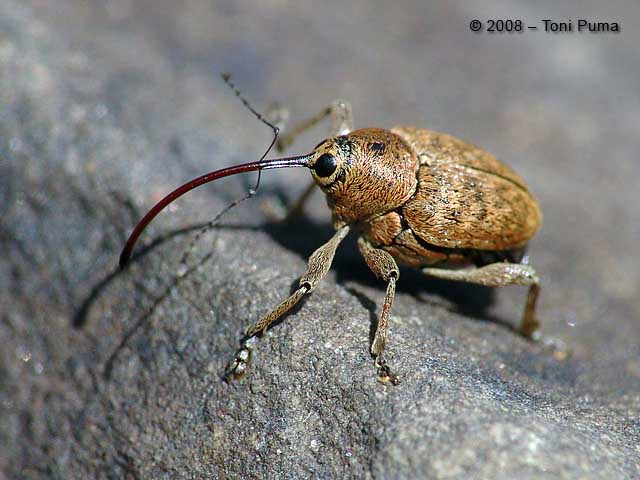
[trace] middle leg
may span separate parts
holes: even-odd
[[[388,252],[374,247],[366,240],[362,236],[358,240],[358,247],[366,262],[369,267],[377,277],[381,278],[387,282],[387,289],[382,309],[374,337],[371,347],[371,353],[375,358],[375,362],[378,372],[378,379],[383,383],[389,383],[396,385],[400,382],[399,378],[391,372],[383,357],[383,353],[387,343],[388,335],[388,325],[391,307],[394,299],[396,282],[399,277],[399,269],[394,259]]]

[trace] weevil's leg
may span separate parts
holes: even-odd
[[[295,305],[301,299],[303,295],[312,292],[316,285],[326,274],[330,268],[337,248],[340,243],[347,235],[349,230],[349,226],[344,226],[336,232],[330,240],[315,251],[310,257],[308,263],[308,267],[306,271],[299,280],[299,289],[280,304],[271,312],[246,330],[246,335],[250,337],[263,332],[275,321]]]
[[[521,285],[529,287],[527,298],[523,313],[519,331],[524,337],[542,343],[553,355],[558,360],[565,360],[572,352],[562,341],[542,337],[538,331],[539,325],[536,314],[536,304],[541,288],[539,279],[531,266],[524,264],[516,264],[504,262],[491,264],[480,268],[465,270],[446,270],[435,268],[422,268],[424,274],[444,279],[478,284],[493,287],[497,287],[509,285]]]
[[[371,348],[371,354],[378,355],[382,353],[387,343],[388,321],[390,309],[393,301],[395,289],[395,284],[399,276],[399,270],[395,261],[391,255],[385,251],[374,247],[366,240],[361,237],[358,240],[358,247],[366,262],[369,267],[376,276],[388,282],[388,287],[379,322]]]
[[[299,135],[313,127],[327,117],[331,117],[331,124],[329,132],[330,137],[349,134],[353,129],[353,118],[351,106],[349,102],[342,100],[335,100],[327,107],[315,115],[295,125],[287,132],[279,137],[278,142],[278,146],[279,150],[284,150],[291,144],[292,144]]]
[[[329,133],[330,137],[345,135],[353,130],[353,117],[350,103],[343,100],[335,100],[327,107],[317,114],[293,126],[290,130],[279,136],[276,147],[281,153],[288,148],[300,134],[312,128],[327,117],[331,118]],[[274,205],[266,205],[267,215],[273,220],[288,222],[301,214],[307,201],[315,189],[316,183],[312,180],[300,195],[287,210],[286,214],[279,219]],[[268,111],[267,118],[283,130],[288,118],[288,111],[275,103]]]
[[[311,293],[320,281],[330,269],[337,247],[349,232],[349,226],[344,226],[338,230],[330,240],[318,249],[310,256],[307,269],[300,279],[298,289],[269,313],[253,325],[246,329],[244,340],[241,347],[236,354],[234,361],[228,366],[226,376],[236,378],[240,377],[245,373],[253,343],[252,337],[262,333],[275,321],[287,312],[303,298],[305,294]]]
[[[346,135],[352,131],[353,131],[353,117],[351,105],[350,103],[344,100],[335,100],[331,105],[331,125],[329,133],[332,136],[337,136]]]
[[[501,263],[496,263],[477,268],[466,270],[450,270],[434,268],[425,268],[421,271],[428,275],[448,280],[461,281],[492,287],[497,287],[511,285],[521,285],[529,287],[527,298],[519,331],[525,338],[536,339],[535,334],[539,327],[539,323],[536,314],[536,304],[540,291],[540,281],[533,268],[527,264]]]
[[[373,341],[371,347],[371,352],[375,358],[375,363],[378,373],[378,379],[383,383],[391,383],[395,385],[399,383],[399,379],[396,375],[392,374],[384,359],[383,354],[388,338],[388,326],[391,307],[394,299],[396,282],[399,277],[399,270],[395,261],[391,255],[385,251],[374,247],[366,240],[361,237],[358,240],[358,247],[367,264],[376,276],[388,282],[385,298]]]

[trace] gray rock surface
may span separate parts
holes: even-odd
[[[640,137],[640,8],[637,2],[482,2],[378,2],[230,2],[134,0],[0,1],[0,471],[8,478],[640,478],[640,260],[639,157]],[[521,173],[541,201],[546,224],[531,245],[530,258],[545,282],[540,304],[544,332],[571,345],[574,356],[562,363],[509,330],[520,314],[525,292],[513,287],[496,292],[426,279],[412,271],[403,271],[393,312],[389,359],[404,381],[396,388],[376,383],[367,346],[385,287],[368,272],[351,241],[341,249],[329,276],[301,307],[259,340],[252,369],[245,380],[229,385],[219,379],[238,344],[240,331],[285,296],[304,268],[307,256],[332,233],[323,199],[317,194],[305,220],[287,228],[268,224],[260,202],[281,198],[290,201],[306,182],[306,171],[265,172],[259,197],[233,210],[221,227],[201,237],[190,250],[193,233],[179,230],[208,220],[251,185],[255,176],[235,177],[193,193],[154,223],[141,245],[152,245],[125,273],[116,273],[117,256],[127,234],[144,211],[169,189],[200,173],[260,157],[271,133],[248,113],[218,77],[231,70],[237,83],[260,110],[275,99],[288,104],[295,119],[314,113],[338,96],[352,101],[357,126],[417,125],[448,132],[486,147]],[[620,21],[621,34],[470,33],[468,25],[473,18],[521,18],[530,25],[544,18]],[[326,134],[322,127],[295,144],[292,152],[306,152]],[[186,274],[179,265],[184,250],[191,252]]]

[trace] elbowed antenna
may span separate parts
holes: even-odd
[[[234,166],[211,172],[196,178],[182,185],[167,195],[152,207],[136,226],[127,241],[121,253],[119,261],[119,265],[121,269],[127,264],[136,242],[149,223],[166,207],[175,200],[190,191],[202,185],[224,177],[246,172],[291,167],[308,167],[312,154],[278,159],[256,161]]]

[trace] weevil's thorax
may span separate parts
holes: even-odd
[[[348,224],[364,222],[376,216],[402,206],[413,194],[417,186],[417,172],[420,161],[403,139],[388,130],[373,128],[368,128],[355,131],[347,135],[327,139],[316,147],[311,169],[314,179],[327,196],[328,205],[333,211],[334,219],[337,223]]]

